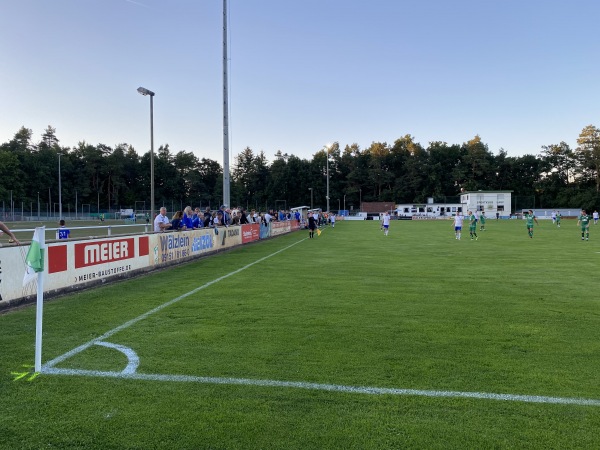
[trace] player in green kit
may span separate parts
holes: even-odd
[[[480,213],[480,219],[479,217],[480,223],[480,231],[485,231],[485,225],[486,219],[484,211],[482,210]]]
[[[558,228],[560,228],[560,224],[561,220],[562,217],[560,212],[557,212],[556,217],[556,224]]]
[[[579,215],[577,224],[581,226],[581,240],[584,240],[584,236],[585,236],[585,240],[589,240],[589,234],[590,216],[586,214],[586,210],[582,209],[580,216]]]
[[[476,240],[478,239],[476,231],[477,222],[477,218],[475,214],[470,211],[468,211],[469,221],[469,229],[471,240],[475,239]]]
[[[525,214],[524,217],[526,221],[527,231],[528,229],[528,234],[530,238],[533,238],[533,230],[534,222],[539,225],[539,224],[535,215],[534,215],[532,210],[529,210],[528,214]]]

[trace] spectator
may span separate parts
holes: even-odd
[[[221,214],[221,220],[219,221],[221,225],[228,225],[228,220],[229,218],[226,212],[226,208],[225,205],[221,205],[221,206],[217,211],[217,216],[220,212]]]
[[[271,221],[273,217],[269,212],[266,212],[264,215],[264,223],[268,225]]]
[[[202,228],[204,225],[204,217],[199,208],[195,208],[194,214],[192,220],[192,228]]]
[[[181,211],[177,211],[173,216],[171,222],[171,226],[172,230],[177,231],[181,231],[179,230],[185,229],[185,225],[183,222],[183,212]]]
[[[220,210],[218,210],[213,218],[214,225],[215,227],[224,226],[228,226],[225,222],[225,215],[224,211]]]
[[[240,224],[248,224],[249,222],[248,218],[246,214],[246,212],[242,207],[240,217]]]
[[[204,216],[204,227],[207,227],[212,226],[212,217],[213,215],[211,214],[210,207],[208,207],[205,209]]]
[[[190,230],[193,228],[192,215],[192,210],[191,206],[186,206],[186,207],[183,212],[182,222],[182,226],[181,229],[186,230]]]
[[[160,208],[160,213],[158,214],[154,220],[154,232],[162,232],[169,228],[171,228],[171,224],[167,216],[166,215],[166,210],[165,206]]]
[[[65,220],[61,219],[59,222],[60,227],[58,231],[58,239],[68,239],[70,234],[70,230],[65,226]]]

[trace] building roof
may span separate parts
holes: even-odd
[[[494,193],[510,193],[515,192],[512,190],[479,190],[475,191],[465,191],[460,193],[460,195],[469,194],[475,194]]]

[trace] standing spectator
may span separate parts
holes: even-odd
[[[171,222],[171,229],[175,231],[179,231],[186,228],[183,222],[183,212],[181,211],[177,211],[173,216]]]
[[[220,221],[221,225],[223,225],[227,226],[231,224],[231,215],[228,211],[227,213],[227,208],[223,204],[218,211],[219,213],[220,211],[222,215],[222,219]]]
[[[200,210],[201,209],[197,207],[196,209],[195,207],[194,214],[192,220],[192,228],[196,229],[197,228],[202,228],[204,225],[204,217]]]
[[[183,215],[181,221],[182,221],[182,225],[181,229],[188,230],[194,229],[193,228],[192,214],[192,210],[191,206],[186,206],[186,207],[183,212]]]
[[[162,232],[169,228],[171,228],[171,224],[167,216],[166,215],[166,210],[165,206],[160,208],[160,213],[158,214],[154,220],[154,232]]]
[[[65,226],[65,220],[61,219],[59,222],[60,227],[58,231],[58,238],[61,239],[68,239],[70,234],[70,230]]]
[[[20,242],[15,236],[4,223],[0,221],[0,231],[1,231],[9,236],[9,243],[15,243],[20,246]]]
[[[264,223],[268,225],[271,221],[273,217],[269,212],[266,212],[264,215]]]
[[[218,227],[222,225],[223,225],[223,212],[220,210],[213,213],[212,224],[213,227]]]
[[[241,208],[240,224],[248,224],[249,222],[248,217],[247,217],[245,209]]]
[[[211,226],[212,219],[212,215],[210,210],[210,206],[205,209],[204,216],[204,227],[208,227]]]

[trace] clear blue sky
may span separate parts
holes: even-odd
[[[354,143],[365,149],[374,141],[391,143],[408,133],[426,147],[431,140],[461,144],[479,134],[495,155],[502,147],[509,155],[538,154],[541,146],[565,141],[574,149],[579,132],[588,124],[600,125],[600,60],[598,52],[600,1],[592,0],[229,0],[230,111],[231,160],[247,146],[271,159],[277,150],[309,159],[328,142],[338,141],[342,147]],[[183,150],[222,162],[222,0],[0,0],[0,143],[10,140],[22,125],[33,130],[35,143],[49,124],[56,128],[61,145],[73,147],[80,141],[113,146],[128,142],[141,154],[150,148],[149,99],[135,92],[140,85],[156,92],[154,103],[155,147],[168,143],[173,153]]]

